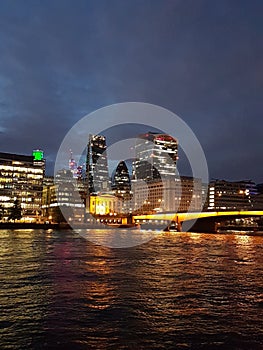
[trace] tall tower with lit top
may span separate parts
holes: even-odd
[[[88,193],[92,194],[107,193],[110,189],[110,185],[108,167],[106,139],[103,135],[89,135],[89,139],[87,149],[86,172],[86,177],[88,181]]]
[[[136,158],[133,163],[133,175],[135,179],[141,179],[147,181],[155,180],[166,177],[175,177],[176,173],[176,164],[178,157],[178,143],[176,139],[169,135],[160,133],[149,132],[144,134],[139,135],[135,147],[135,154]]]

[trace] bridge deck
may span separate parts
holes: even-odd
[[[199,212],[177,213],[160,213],[141,215],[136,215],[132,218],[135,220],[161,220],[174,221],[181,222],[189,220],[193,220],[201,218],[216,217],[228,216],[229,217],[242,217],[249,216],[247,217],[263,216],[263,211],[245,211],[240,210],[242,211],[228,211],[206,212]]]

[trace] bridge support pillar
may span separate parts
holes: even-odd
[[[182,230],[182,225],[181,221],[178,220],[177,223],[177,228],[178,232],[181,232]]]
[[[182,223],[179,219],[178,215],[177,214],[173,221],[174,222],[176,222],[177,231],[180,232],[182,231]]]

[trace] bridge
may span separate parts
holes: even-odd
[[[182,225],[185,221],[189,223],[185,226],[189,228],[192,227],[193,230],[204,232],[214,232],[216,229],[216,223],[232,219],[250,217],[263,217],[263,211],[257,210],[241,210],[239,211],[216,211],[198,212],[176,213],[157,213],[141,215],[137,215],[133,216],[133,221],[142,223],[142,228],[145,223],[154,223],[161,221],[169,223],[170,222],[176,222],[178,226],[178,230],[181,231],[182,229]]]

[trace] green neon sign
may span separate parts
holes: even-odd
[[[44,155],[43,151],[39,150],[35,150],[32,152],[33,158],[34,156],[34,161],[42,161],[44,156]]]

